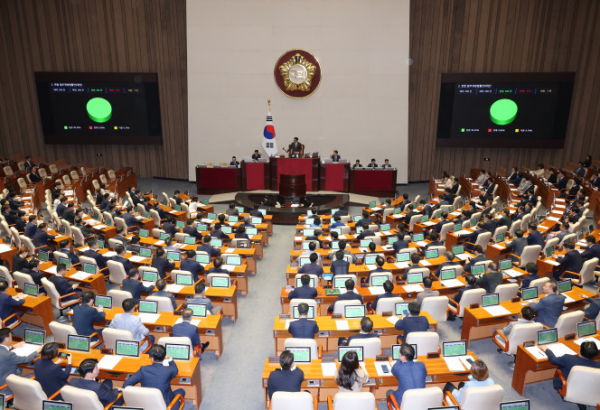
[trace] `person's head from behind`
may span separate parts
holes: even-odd
[[[487,365],[481,360],[477,360],[472,363],[470,371],[471,375],[474,379],[478,381],[482,381],[486,380],[489,376],[489,373]]]
[[[345,250],[346,245],[346,241],[345,240],[341,240],[338,242],[339,248],[341,251]]]
[[[592,341],[586,341],[581,344],[580,349],[580,355],[585,358],[590,360],[596,357],[598,353],[598,348],[596,344]]]
[[[474,286],[476,283],[477,279],[474,275],[470,274],[469,274],[465,276],[465,279],[468,285],[470,286]]]
[[[310,254],[309,258],[311,263],[313,263],[313,264],[317,262],[318,258],[318,257],[317,253],[314,252]]]
[[[563,244],[563,247],[569,251],[575,249],[575,242],[571,241],[568,241]]]
[[[7,346],[9,346],[12,342],[12,334],[11,329],[7,328],[2,328],[4,329],[0,329],[0,344]],[[7,282],[2,282],[5,283]]]
[[[514,231],[516,237],[518,238],[522,238],[524,234],[523,230],[520,228],[516,228]]]
[[[139,276],[139,271],[135,268],[131,269],[130,269],[127,273],[128,278],[131,279],[137,280]]]
[[[294,362],[294,357],[293,353],[288,350],[286,350],[281,353],[279,360],[280,360],[280,365],[282,370],[290,370]]]
[[[474,247],[474,251],[477,255],[481,255],[483,252],[482,246],[481,245],[477,245]]]
[[[131,298],[126,298],[128,299],[123,300],[122,305],[124,312],[129,313],[133,311],[136,305],[136,303],[135,299]]]
[[[417,302],[410,302],[408,306],[408,311],[409,309],[410,316],[419,316],[420,312],[420,304]]]
[[[444,254],[447,262],[452,262],[454,260],[455,256],[453,252],[449,251],[448,251]]]
[[[386,293],[392,293],[394,289],[394,284],[389,280],[388,280],[383,284],[383,288]]]
[[[191,321],[193,317],[193,310],[190,308],[185,308],[182,313],[182,320],[184,321],[191,322]]]
[[[430,238],[432,242],[438,241],[440,236],[439,235],[437,232],[431,232],[430,234]]]
[[[371,252],[375,252],[376,248],[376,244],[374,242],[370,242],[368,246],[369,251]]]
[[[41,351],[41,359],[44,360],[53,360],[57,357],[58,357],[59,350],[58,345],[57,343],[52,342],[44,345]]]
[[[371,333],[371,332],[373,329],[373,322],[370,318],[365,316],[365,317],[362,318],[360,323],[361,331],[364,333]]]
[[[165,289],[166,285],[166,280],[164,279],[160,279],[156,281],[156,287],[158,291],[162,291]]]
[[[92,305],[95,299],[95,295],[94,292],[90,291],[84,291],[82,295],[82,303],[90,306]]]
[[[416,253],[412,253],[410,258],[413,265],[415,265],[419,263],[421,258],[420,259],[420,255]]]
[[[165,347],[159,344],[156,344],[152,346],[152,348],[148,351],[148,355],[154,363],[159,363],[163,361],[164,361],[166,355],[166,351]]]
[[[428,276],[423,278],[423,284],[424,288],[429,289],[432,287],[432,279]]]
[[[488,264],[486,270],[488,272],[496,272],[497,270],[497,265],[493,262],[492,262]]]
[[[520,314],[522,318],[529,321],[533,320],[534,316],[535,316],[535,312],[532,307],[528,306],[526,306],[521,309],[521,313]]]
[[[342,386],[350,389],[353,383],[351,379],[352,374],[358,369],[359,365],[358,354],[352,350],[345,353],[342,359],[339,372],[338,381]]]
[[[414,349],[410,344],[404,343],[400,346],[399,359],[402,362],[410,362],[414,360],[414,357],[415,353]]]
[[[536,263],[532,262],[529,262],[526,266],[526,271],[527,271],[529,275],[537,275],[538,271],[538,267]]]
[[[8,288],[9,287],[7,282],[3,279],[0,279],[0,293],[5,293]]]
[[[306,303],[300,303],[298,306],[298,312],[300,317],[307,317],[309,310],[309,305]]]
[[[355,284],[353,280],[351,279],[347,279],[345,282],[345,287],[347,290],[348,291],[353,291],[354,289]]]
[[[310,276],[307,274],[302,274],[302,276],[300,278],[302,286],[308,286],[310,282]]]
[[[77,370],[81,377],[85,379],[95,379],[99,373],[98,360],[96,359],[87,358],[82,361]]]
[[[376,260],[376,264],[378,268],[382,268],[385,262],[385,259],[381,256],[377,256]]]
[[[204,293],[206,285],[202,282],[199,282],[195,284],[194,289],[195,295],[201,295]]]
[[[311,241],[308,246],[309,248],[309,250],[314,252],[316,249],[316,243],[315,241]]]
[[[223,258],[221,257],[217,257],[213,262],[214,267],[218,269],[223,265]]]
[[[339,249],[336,253],[336,260],[342,260],[344,257],[344,252],[340,250]]]

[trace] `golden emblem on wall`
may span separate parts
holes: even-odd
[[[292,98],[304,98],[312,94],[318,88],[321,78],[321,69],[318,60],[309,51],[298,49],[293,50],[289,50],[282,55],[278,60],[275,66],[275,80],[278,86],[283,93]]]

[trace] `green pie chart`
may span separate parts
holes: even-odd
[[[509,124],[515,120],[518,111],[518,107],[516,103],[509,99],[500,99],[492,104],[490,108],[490,119],[496,124],[501,126]]]
[[[112,106],[105,98],[96,97],[89,100],[86,106],[86,108],[89,118],[94,121],[99,123],[103,123],[111,119],[112,113]]]

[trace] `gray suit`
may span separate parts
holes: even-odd
[[[521,256],[523,250],[526,245],[527,247],[527,238],[523,237],[521,238],[516,238],[509,244],[505,247],[510,250],[517,256]]]
[[[16,365],[30,362],[38,356],[38,353],[34,351],[29,355],[25,357],[19,356],[13,352],[9,352],[6,347],[0,347],[0,385],[6,384],[6,377],[12,374],[21,374],[21,369]]]
[[[111,328],[123,330],[127,330],[131,332],[135,341],[142,341],[149,333],[149,329],[144,326],[139,317],[130,313],[121,313],[115,315],[109,326]]]
[[[558,319],[562,312],[565,299],[566,299],[564,295],[556,294],[548,294],[548,295],[540,299],[539,302],[530,305],[538,315],[535,319],[535,321],[543,324],[551,328],[555,326]]]

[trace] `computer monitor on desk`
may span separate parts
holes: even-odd
[[[443,342],[443,347],[442,351],[444,357],[463,356],[467,354],[467,347],[466,340],[462,340],[458,341]]]
[[[420,273],[409,273],[407,276],[407,283],[410,284],[414,284],[423,283],[423,274],[419,272]]]
[[[419,242],[424,240],[424,234],[422,233],[418,233],[420,234],[413,234],[413,242]]]
[[[73,406],[72,403],[63,402],[59,401],[44,400],[42,410],[73,410]],[[4,400],[2,400],[2,409],[4,409]]]
[[[190,345],[186,344],[182,344],[166,343],[165,346],[166,352],[169,356],[175,360],[180,360],[189,361],[191,356],[190,353]]]
[[[483,294],[481,304],[482,302],[482,307],[487,307],[499,305],[499,295],[500,294],[496,293],[494,294],[484,295]]]
[[[139,256],[143,257],[148,258],[152,257],[152,250],[149,248],[139,248]]]
[[[578,338],[581,338],[589,336],[595,335],[597,331],[596,328],[596,323],[593,321],[585,321],[577,324],[577,332]]]
[[[198,304],[188,303],[186,308],[190,308],[193,312],[193,316],[196,317],[207,317],[207,305],[205,304]]]
[[[296,276],[296,287],[301,287],[303,286],[301,280],[301,278],[302,274]],[[315,280],[314,278],[310,278],[309,282],[309,286],[315,288],[316,286]]]
[[[28,283],[24,283],[24,288],[23,290],[25,295],[34,296],[32,297],[37,297],[39,292],[38,287],[37,285]]]
[[[558,333],[556,328],[552,328],[554,329],[549,329],[541,330],[537,332],[537,344],[539,345],[543,345],[552,343],[556,343],[558,340]]]
[[[139,341],[121,340],[116,340],[115,349],[115,354],[119,356],[135,357],[139,357]]]
[[[383,286],[384,283],[388,280],[389,280],[387,275],[377,275],[373,274],[370,279],[371,281],[371,286]]]
[[[24,339],[25,343],[42,346],[45,342],[45,331],[40,331],[32,329],[25,329],[24,334]]]
[[[560,294],[571,291],[572,289],[572,282],[569,280],[565,280],[563,281],[559,281],[558,284],[558,293]]]
[[[140,300],[138,308],[140,313],[149,313],[154,314],[158,313],[158,302],[156,301]]]
[[[193,285],[193,279],[192,275],[186,274],[176,274],[175,277],[175,281],[176,285],[189,286]]]
[[[500,271],[509,270],[507,269],[512,269],[513,265],[512,260],[508,259],[504,259],[506,260],[501,260],[499,263],[499,267]]]
[[[426,250],[425,253],[425,259],[430,260],[428,259],[433,259],[438,258],[439,254],[438,253],[438,249],[432,249],[430,250]]]
[[[410,261],[411,252],[401,252],[396,254],[396,261],[399,262],[406,262]]]
[[[293,354],[295,363],[310,363],[311,361],[311,351],[310,347],[288,347],[287,350],[291,352]]]
[[[142,281],[149,282],[156,282],[158,279],[158,272],[154,271],[146,270],[142,270]]]
[[[356,352],[356,353],[358,357],[358,361],[360,362],[364,361],[364,348],[361,346],[348,346],[346,347],[338,347],[338,361],[341,362],[344,356],[347,352],[352,351]]]
[[[472,267],[472,271],[471,273],[475,276],[480,276],[484,274],[486,269],[486,268],[485,264],[480,264]]]
[[[442,269],[440,275],[440,280],[447,280],[456,279],[456,273],[455,269]]]
[[[67,349],[70,350],[84,352],[90,352],[90,337],[86,336],[74,335],[68,335],[67,345]]]
[[[523,288],[521,291],[522,298],[525,302],[527,300],[536,299],[538,296],[538,288],[534,286],[535,287]]]
[[[500,406],[500,410],[530,410],[530,400],[520,400],[518,401],[514,401],[501,403]]]
[[[350,319],[362,318],[366,315],[365,305],[346,305],[344,308],[344,314],[345,318]]]
[[[398,315],[403,315],[408,316],[409,314],[409,309],[408,307],[409,303],[407,302],[400,302],[395,304],[395,314]]]
[[[101,295],[96,295],[95,298],[95,303],[94,301],[95,306],[102,306],[106,309],[112,309],[112,298],[111,296]]]
[[[297,305],[293,307],[292,316],[293,319],[299,319],[300,317],[299,313],[299,309]],[[309,306],[309,308],[307,316],[308,319],[313,319],[315,318],[315,314],[313,306]]]

